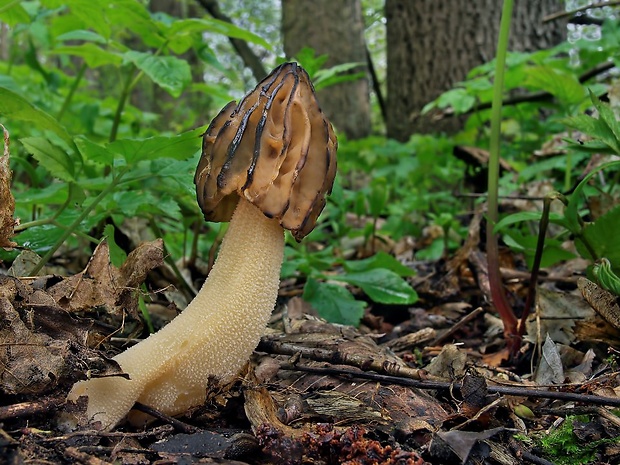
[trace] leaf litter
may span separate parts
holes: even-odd
[[[111,356],[145,332],[139,302],[172,276],[163,266],[162,240],[140,243],[119,268],[111,264],[108,242],[99,243],[83,271],[65,278],[57,275],[23,276],[37,256],[16,260],[10,274],[0,276],[0,389],[3,395],[0,410],[0,457],[9,463],[34,457],[52,463],[229,463],[474,464],[550,463],[536,438],[551,438],[561,430],[561,420],[579,414],[580,422],[572,422],[572,441],[584,448],[595,434],[600,444],[599,459],[612,462],[620,460],[618,442],[620,423],[611,409],[620,407],[616,348],[620,346],[620,330],[617,323],[618,299],[586,278],[573,279],[584,271],[581,262],[553,268],[539,286],[535,311],[529,316],[521,355],[510,361],[504,349],[501,325],[489,310],[489,283],[480,236],[484,220],[482,208],[472,214],[467,241],[452,257],[432,262],[412,262],[417,274],[410,279],[421,299],[413,305],[396,307],[371,304],[359,328],[330,324],[318,318],[316,310],[286,289],[255,355],[239,379],[227,386],[211,385],[207,402],[176,420],[138,406],[158,419],[140,431],[123,424],[111,432],[92,431],[82,413],[84,405],[64,405],[64,397],[74,382],[89,376],[123,376]],[[505,249],[502,253],[506,284],[515,300],[525,298],[528,275],[515,272],[524,267],[520,257]],[[15,225],[13,207],[2,209],[4,224]],[[82,427],[70,432],[60,418],[73,418]],[[393,244],[405,256],[412,244]],[[13,232],[9,227],[1,237],[8,243]],[[151,310],[162,304],[149,299]],[[0,182],[0,195],[10,196]],[[10,176],[5,170],[2,174],[5,185]]]

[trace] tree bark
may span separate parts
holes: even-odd
[[[259,57],[253,52],[248,43],[240,39],[230,37],[229,39],[231,44],[246,66],[251,70],[254,77],[257,81],[261,81],[268,73]],[[233,21],[221,11],[219,4],[216,0],[196,0],[213,18],[226,22],[233,23]]]
[[[465,2],[458,0],[386,0],[387,38],[387,132],[389,137],[405,141],[414,133],[453,132],[459,129],[463,121],[458,118],[445,119],[440,122],[433,121],[433,115],[420,115],[424,106],[465,78],[470,69],[494,58],[502,7],[502,2],[495,0],[477,0],[473,2]],[[542,0],[535,2],[516,2],[511,27],[510,51],[534,51],[555,45],[564,39],[566,28],[565,23],[560,21],[549,24],[541,23],[544,17],[563,8],[563,2],[556,0]]]
[[[317,55],[327,54],[329,57],[325,65],[327,67],[350,62],[364,63],[351,72],[365,71],[368,77],[366,50],[364,38],[364,25],[360,0],[316,0],[310,1],[282,0],[282,30],[285,55],[291,58],[304,47],[312,47]],[[336,128],[347,135],[351,140],[367,136],[371,130],[370,117],[369,84],[367,77],[353,81],[341,83],[319,90],[318,97],[323,110]]]

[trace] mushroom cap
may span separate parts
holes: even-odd
[[[284,63],[275,69],[236,105],[234,101],[226,105],[209,125],[203,137],[202,154],[195,177],[197,199],[207,221],[229,221],[241,195],[256,206],[269,218],[276,218],[282,227],[290,230],[298,241],[311,232],[326,202],[325,195],[330,193],[336,172],[336,159],[337,141],[332,126],[319,107],[314,89],[305,70],[295,63]]]

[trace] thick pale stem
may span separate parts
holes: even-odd
[[[257,345],[273,309],[277,296],[284,244],[283,230],[276,220],[266,218],[261,211],[245,200],[241,199],[232,219],[214,267],[197,296],[179,316],[158,332],[114,358],[131,379],[127,380],[120,377],[97,378],[77,383],[69,394],[69,399],[74,400],[81,396],[88,396],[87,414],[91,422],[101,422],[102,428],[111,428],[123,418],[137,401],[171,415],[179,414],[193,406],[199,405],[205,400],[208,378],[230,379],[239,372]]]

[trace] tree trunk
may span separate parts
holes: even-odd
[[[351,72],[367,71],[366,61],[366,48],[364,38],[364,25],[360,0],[315,0],[311,1],[291,0],[282,0],[282,29],[284,50],[287,57],[292,57],[304,47],[310,47],[314,49],[317,56],[324,54],[330,55],[325,65],[329,67],[344,63],[359,62],[364,64]],[[369,79],[364,78],[353,81],[336,84],[318,91],[318,97],[323,110],[336,128],[346,134],[348,138],[353,139],[364,137],[370,133]]]
[[[405,142],[413,133],[426,133],[442,131],[453,132],[459,129],[462,122],[459,118],[444,119],[440,122],[433,121],[432,115],[420,115],[422,107],[463,79],[471,69],[494,58],[503,3],[496,0],[478,0],[474,2],[464,2],[460,0],[386,0],[385,8],[387,23],[387,128],[388,136]],[[563,3],[559,0],[540,0],[536,2],[516,2],[513,13],[509,50],[514,51],[532,51],[550,47],[562,41],[566,31],[565,23],[558,21],[542,25],[542,18],[546,15],[564,9]]]

